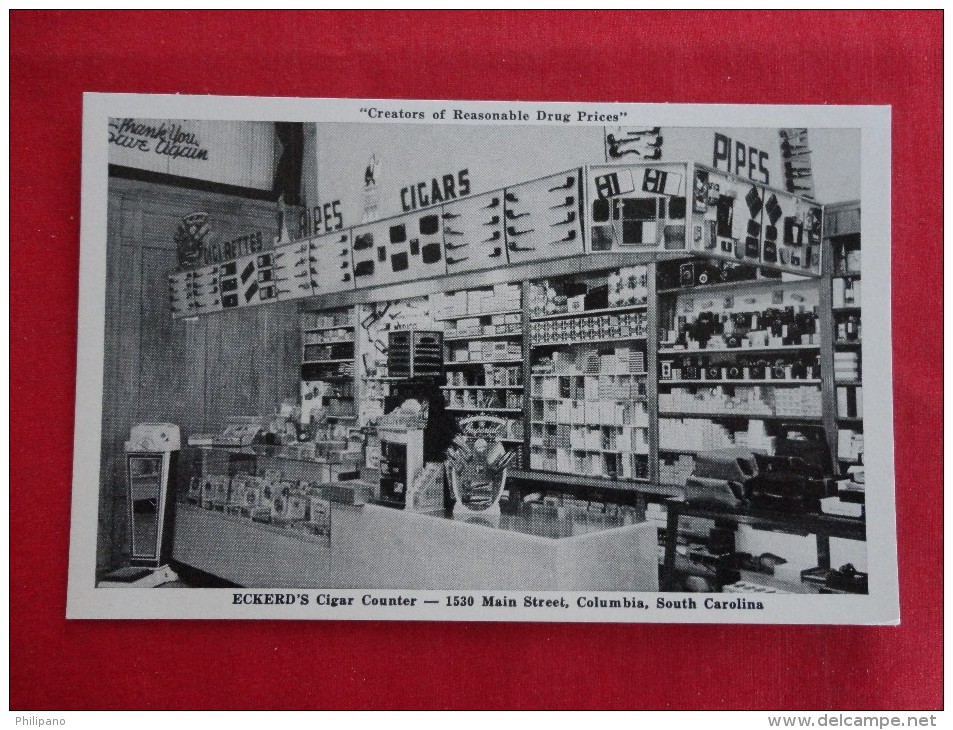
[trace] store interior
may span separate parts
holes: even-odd
[[[575,590],[761,593],[865,593],[867,584],[862,361],[860,200],[824,199],[811,183],[807,130],[771,130],[773,180],[760,179],[753,145],[750,165],[719,167],[719,134],[707,156],[662,151],[666,129],[598,129],[600,149],[589,159],[491,183],[476,164],[445,176],[441,167],[413,185],[392,168],[393,191],[378,183],[375,154],[356,193],[317,206],[319,181],[336,179],[319,126],[277,127],[250,135],[269,174],[254,176],[255,164],[221,165],[218,179],[183,169],[144,170],[125,157],[110,166],[105,374],[97,578],[101,584],[274,587]],[[405,209],[395,215],[384,201],[392,198]]]

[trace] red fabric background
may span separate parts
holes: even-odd
[[[941,88],[941,13],[635,12],[631,13],[191,13],[11,13],[11,705],[13,709],[421,707],[430,708],[937,708],[941,706],[942,593]],[[900,628],[268,622],[66,622],[65,609],[75,379],[82,91],[333,97],[579,101],[892,104],[894,117],[893,254],[896,447],[902,624]]]

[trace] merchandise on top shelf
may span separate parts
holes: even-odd
[[[595,274],[583,279],[569,278],[534,282],[530,284],[529,306],[532,317],[544,317],[561,315],[579,315],[589,311],[601,311],[608,309],[646,305],[648,293],[647,267],[640,265],[620,268],[601,275]]]
[[[440,320],[467,317],[477,317],[499,313],[519,313],[521,306],[521,290],[519,284],[498,284],[491,286],[469,290],[436,294],[431,297],[431,307],[434,318]]]
[[[764,283],[779,283],[780,273],[765,269],[764,278],[759,278],[759,271],[758,267],[727,261],[721,261],[699,258],[688,261],[681,260],[657,263],[657,282],[660,291],[682,288],[687,290],[696,287],[749,282]]]
[[[349,309],[342,309],[323,312],[316,312],[306,313],[304,316],[303,326],[306,331],[319,330],[323,331],[336,329],[343,330],[353,330],[353,312]]]
[[[475,337],[516,337],[522,335],[522,319],[520,313],[483,315],[478,317],[468,317],[449,320],[449,325],[445,330],[446,340],[459,339],[465,339]]]

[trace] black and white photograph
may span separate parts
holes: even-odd
[[[890,113],[886,107],[754,106],[272,99],[89,94],[85,97],[79,347],[68,617],[75,618],[192,618],[863,624],[898,623],[890,323]]]

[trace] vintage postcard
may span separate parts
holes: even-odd
[[[672,105],[297,99],[90,94],[85,96],[78,369],[68,617],[876,624],[899,623],[894,487],[890,304],[890,110],[886,107]]]

